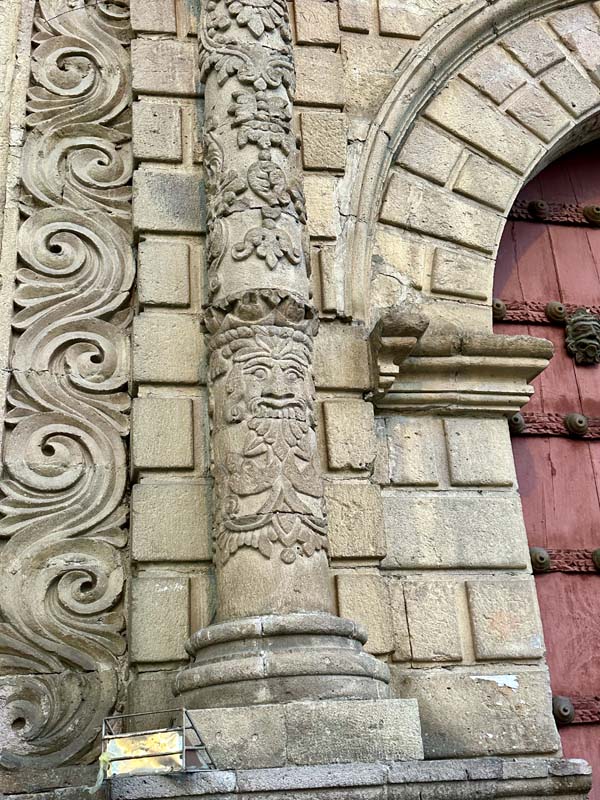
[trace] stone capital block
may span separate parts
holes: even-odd
[[[373,405],[362,400],[337,400],[323,402],[327,456],[329,469],[342,470],[363,471],[371,469],[376,455],[376,443]]]

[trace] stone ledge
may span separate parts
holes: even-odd
[[[253,793],[277,795],[283,792],[311,789],[311,797],[330,797],[332,788],[344,788],[344,798],[364,800],[364,787],[393,787],[394,798],[420,797],[424,800],[436,800],[447,797],[483,800],[501,797],[570,796],[586,795],[591,785],[591,769],[585,761],[556,759],[512,759],[493,758],[395,763],[360,763],[319,766],[208,772],[182,775],[122,778],[111,782],[111,800],[159,800],[163,798],[204,797],[237,794],[243,794],[246,798]]]

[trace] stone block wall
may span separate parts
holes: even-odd
[[[131,436],[131,552],[132,573],[129,597],[129,709],[135,711],[173,708],[178,705],[171,688],[174,672],[189,660],[183,645],[191,632],[209,623],[213,617],[211,527],[211,484],[209,476],[208,421],[204,343],[200,331],[200,311],[205,298],[204,240],[205,222],[201,147],[202,103],[198,72],[197,16],[193,8],[178,3],[131,0],[131,18],[134,35],[132,49],[134,187],[133,216],[138,258],[137,303],[132,335],[132,384],[134,393]]]

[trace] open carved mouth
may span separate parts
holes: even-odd
[[[298,400],[284,398],[280,399],[272,398],[259,400],[256,405],[256,410],[259,416],[275,418],[285,418],[304,419],[305,415],[305,411],[302,404]]]

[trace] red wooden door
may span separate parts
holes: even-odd
[[[495,332],[513,334],[523,333],[552,340],[556,350],[548,368],[534,381],[535,395],[523,410],[523,419],[514,420],[512,441],[530,548],[544,548],[549,556],[549,570],[535,573],[554,697],[570,698],[571,702],[556,702],[564,754],[568,757],[583,757],[592,763],[595,775],[592,797],[600,800],[600,572],[594,563],[593,552],[600,547],[600,363],[580,363],[567,351],[566,338],[570,331],[585,358],[596,356],[592,348],[584,349],[600,331],[593,318],[578,329],[571,317],[580,306],[600,315],[600,227],[593,226],[600,200],[600,151],[597,142],[568,154],[550,165],[524,188],[514,206],[500,247],[493,295],[505,303],[495,303]],[[542,570],[548,567],[546,552],[534,550],[534,560]],[[563,418],[571,413],[580,417],[570,417],[570,431]],[[549,317],[545,309],[548,303],[554,301]],[[585,343],[581,334],[590,335]]]

